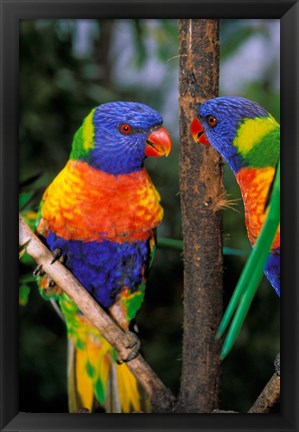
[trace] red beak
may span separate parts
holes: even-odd
[[[210,145],[210,144],[204,132],[204,129],[197,117],[195,117],[192,122],[190,128],[191,133],[193,138],[195,142],[200,143],[204,145]]]
[[[168,132],[165,127],[161,127],[151,132],[147,138],[147,143],[145,149],[145,155],[148,156],[157,157],[164,156],[168,156],[171,150],[172,144],[170,136]]]

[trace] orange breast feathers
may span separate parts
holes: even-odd
[[[107,174],[91,167],[85,162],[70,160],[65,167],[45,191],[41,208],[41,219],[38,226],[38,231],[46,237],[48,229],[67,240],[99,241],[103,239],[113,241],[121,242],[143,240],[147,238],[151,232],[161,221],[163,217],[163,210],[159,203],[161,198],[145,169],[130,174],[118,175]]]
[[[259,234],[267,213],[264,209],[269,189],[275,173],[275,169],[271,166],[266,168],[243,168],[236,174],[236,178],[241,190],[244,203],[245,213],[245,221],[249,239],[252,245],[254,245]],[[276,248],[280,246],[280,226],[272,244],[272,249]]]

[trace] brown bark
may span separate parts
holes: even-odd
[[[100,84],[107,88],[111,88],[111,62],[110,57],[112,41],[114,25],[115,21],[110,19],[104,20],[98,20],[99,29],[100,33],[100,38],[95,42],[94,51],[95,60],[99,66],[99,80]]]
[[[90,321],[112,345],[117,349],[120,354],[121,358],[126,358],[131,350],[127,348],[130,343],[128,336],[112,319],[90,295],[85,289],[67,269],[58,261],[51,264],[53,256],[47,248],[30,229],[21,216],[19,216],[19,242],[20,246],[27,244],[26,251],[42,268],[68,295],[75,303]],[[145,361],[140,354],[136,358],[127,363],[129,368],[143,386],[151,398],[154,412],[171,412],[175,399],[169,389],[167,389]]]
[[[274,406],[279,402],[280,398],[280,376],[275,373],[273,375],[253,405],[248,412],[252,414],[257,413],[269,413]]]
[[[189,19],[180,19],[179,24],[179,45],[180,67],[179,77],[180,125],[180,189],[184,246],[184,327],[182,376],[178,407],[177,412],[212,412],[218,404],[220,363],[219,354],[220,344],[215,342],[215,336],[222,314],[222,218],[220,210],[223,194],[223,169],[221,159],[212,147],[195,144],[190,133],[190,124],[195,115],[199,103],[218,94],[219,62],[219,29],[217,20]]]

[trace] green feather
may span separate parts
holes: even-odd
[[[84,160],[84,161],[88,159],[89,152],[94,148],[94,130],[93,117],[95,110],[94,108],[84,120],[81,127],[77,131],[74,136],[72,144],[72,150],[70,155],[70,159],[75,160]]]
[[[90,378],[93,378],[95,375],[95,369],[93,365],[88,361],[87,360],[86,367],[86,371]]]
[[[271,166],[275,167],[279,158],[280,152],[280,129],[276,128],[263,137],[261,141],[256,144],[246,155],[246,158],[250,165],[250,167],[258,168],[262,168]]]
[[[104,390],[102,382],[98,379],[95,384],[94,388],[96,396],[98,400],[101,404],[104,404],[105,400],[105,390]]]

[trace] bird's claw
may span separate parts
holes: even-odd
[[[280,376],[280,353],[278,353],[274,361],[274,365],[275,371],[278,376]]]
[[[49,288],[54,288],[56,286],[56,282],[52,279],[50,279],[49,284]]]
[[[90,413],[89,409],[88,409],[84,407],[83,408],[79,408],[78,413]]]
[[[22,257],[25,253],[27,251],[27,247],[29,244],[31,240],[29,239],[28,241],[23,244],[24,245],[19,246],[19,259],[22,258]]]
[[[44,270],[43,272],[42,267],[43,267],[42,264],[39,265],[34,269],[32,274],[33,274],[34,277],[40,276],[44,274]]]
[[[134,333],[130,331],[126,331],[126,334],[129,340],[129,342],[125,347],[126,349],[130,349],[131,351],[127,356],[126,358],[122,358],[118,355],[117,359],[116,360],[117,364],[122,364],[123,362],[126,363],[134,359],[138,356],[141,344],[139,339],[137,335]]]
[[[53,259],[51,262],[51,265],[55,263],[56,261],[61,259],[62,257],[62,250],[58,248],[56,248],[52,251]]]

